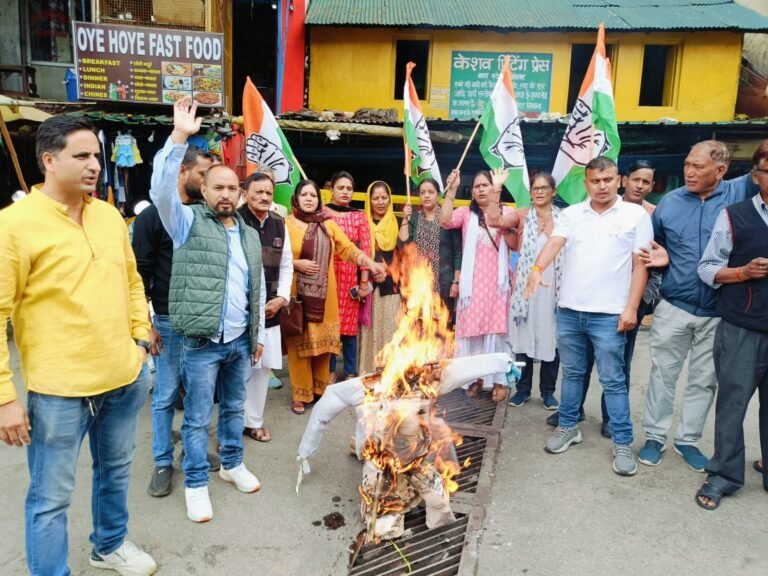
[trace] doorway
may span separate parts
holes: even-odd
[[[232,86],[233,114],[238,115],[242,114],[242,94],[246,79],[249,76],[271,109],[275,109],[276,64],[277,40],[277,4],[272,0],[235,0],[233,7],[233,43]]]

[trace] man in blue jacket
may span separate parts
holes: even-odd
[[[716,326],[719,322],[715,290],[701,281],[697,273],[697,267],[712,232],[716,218],[722,209],[754,195],[756,190],[749,175],[723,182],[730,160],[728,149],[721,141],[709,140],[694,145],[685,161],[684,170],[685,186],[667,193],[659,204],[652,217],[655,241],[665,249],[669,260],[661,286],[661,300],[655,311],[650,337],[650,352],[652,364],[643,425],[646,435],[646,442],[638,454],[638,461],[654,467],[660,463],[673,417],[676,385],[685,360],[689,356],[688,379],[681,403],[680,422],[673,444],[675,450],[693,470],[704,472],[708,462],[697,446],[717,388],[713,355],[713,346]]]

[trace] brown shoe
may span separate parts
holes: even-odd
[[[271,433],[268,429],[264,428],[250,428],[246,427],[243,432],[244,436],[247,436],[259,442],[267,442],[271,441],[272,437]]]

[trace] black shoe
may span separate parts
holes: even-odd
[[[210,467],[210,472],[215,472],[221,469],[221,462],[219,457],[215,454],[209,452],[207,455],[207,459]],[[180,461],[183,462],[184,456],[184,450],[182,449],[180,456]]]
[[[156,466],[154,470],[148,490],[149,495],[155,497],[163,497],[169,495],[172,490],[172,479],[174,472],[173,465],[169,466]]]
[[[761,465],[761,461],[759,460],[755,460],[752,465],[754,470],[761,474],[763,474],[763,468]]]
[[[610,426],[610,422],[606,421],[604,421],[601,426],[601,435],[606,438],[612,438],[612,435]]]
[[[218,455],[211,453],[207,453],[207,459],[210,467],[210,471],[214,472],[219,470],[221,467],[221,463],[220,459]]]
[[[559,411],[550,415],[546,420],[547,424],[553,427],[559,427]],[[585,413],[580,411],[579,415],[578,422],[585,420]]]

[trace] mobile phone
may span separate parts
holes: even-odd
[[[350,297],[355,300],[359,300],[359,290],[357,285],[352,287],[349,291]]]

